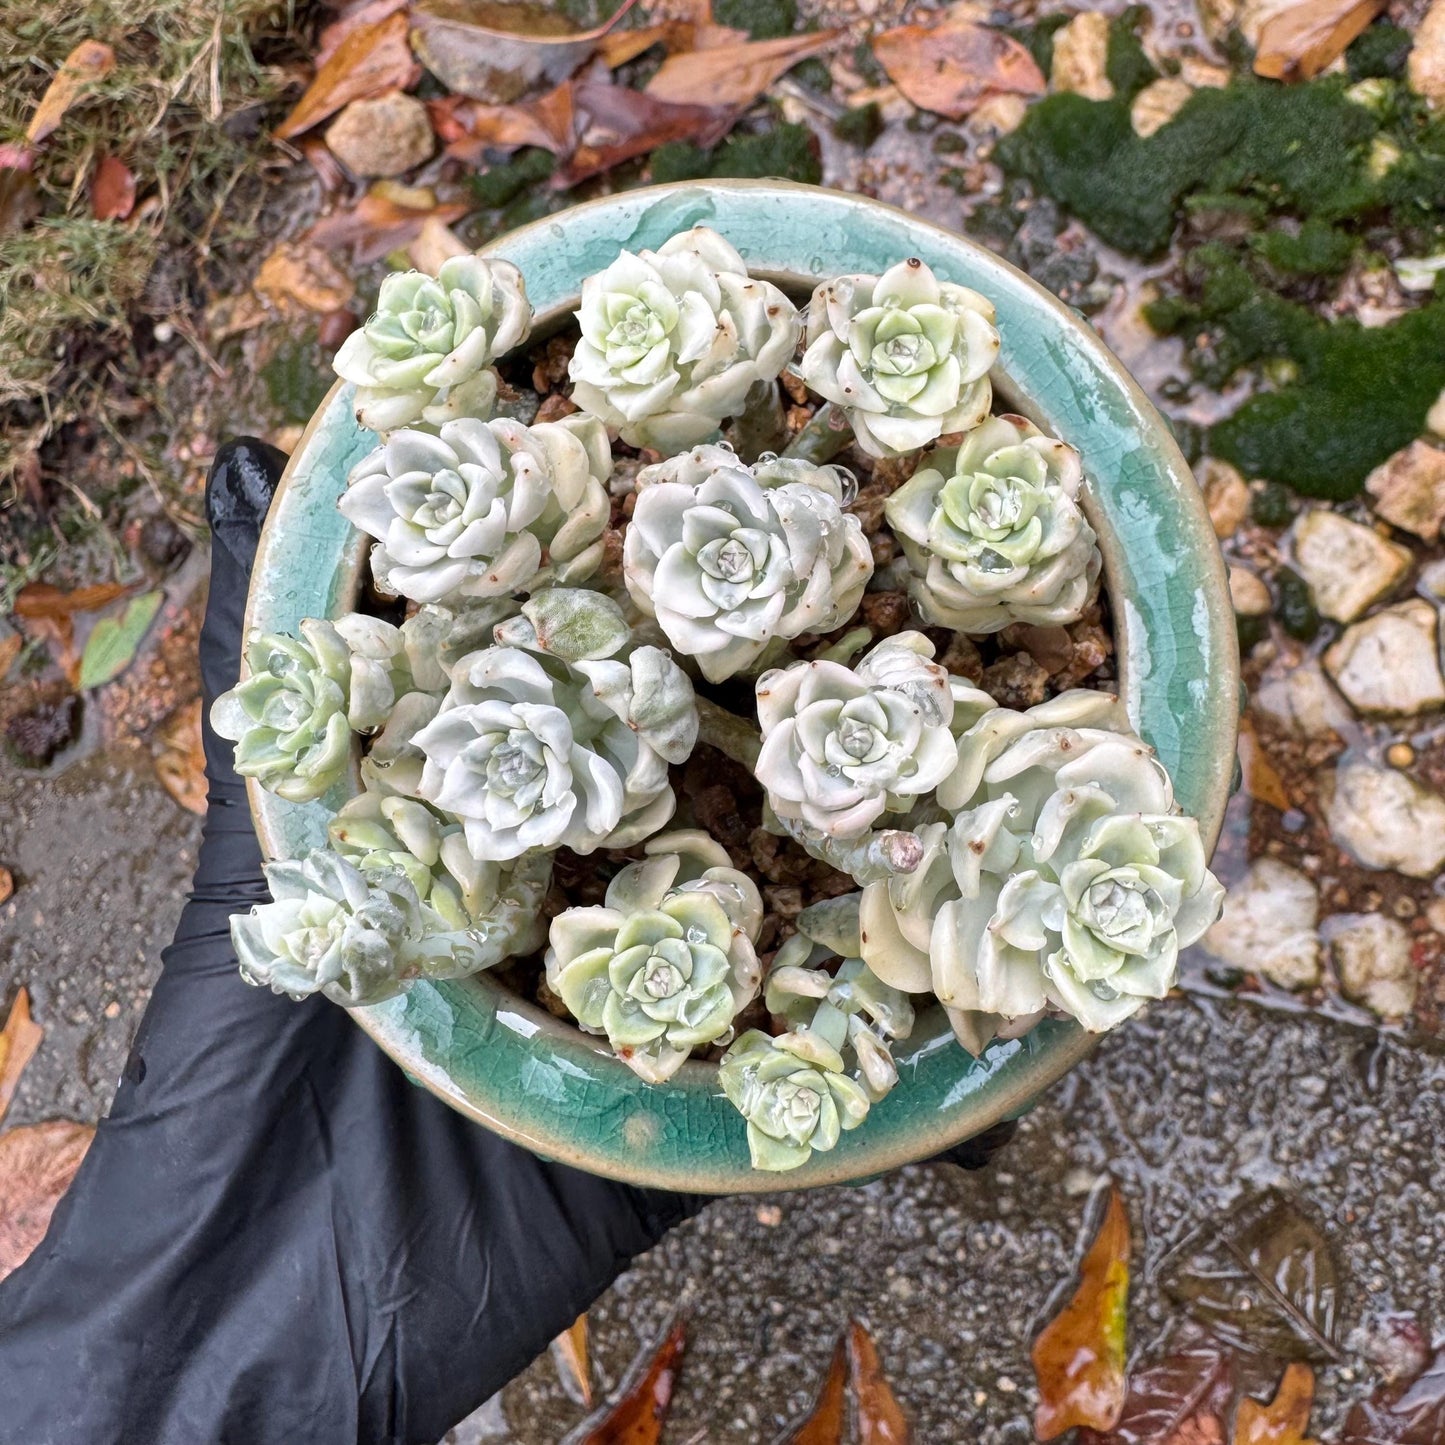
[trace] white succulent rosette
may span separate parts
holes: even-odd
[[[815,392],[844,411],[860,448],[873,457],[895,457],[923,448],[945,434],[967,431],[987,417],[993,395],[988,374],[1001,348],[991,301],[969,288],[939,280],[925,262],[913,257],[876,276],[851,274],[823,283],[814,291],[807,314],[806,349],[799,366],[804,381]]]
[[[949,1008],[1020,1018],[1052,1005],[1096,1032],[1115,1026],[1175,983],[1179,950],[1198,939],[1219,914],[1224,891],[1208,869],[1197,820],[1178,813],[1168,775],[1147,745],[1128,731],[1114,698],[1083,690],[1068,692],[1023,714],[1001,709],[986,715],[959,740],[959,766],[938,790],[938,802],[955,812],[945,844],[958,896],[937,906],[929,938],[932,987]]]
[[[652,834],[670,818],[676,804],[667,776],[668,763],[685,761],[696,739],[696,702],[687,677],[660,648],[637,647],[626,660],[611,658],[568,663],[557,657],[509,646],[493,646],[468,655],[453,666],[451,686],[435,715],[405,741],[422,759],[417,795],[460,820],[472,855],[481,860],[506,861],[533,849],[568,847],[582,854],[603,846],[625,846]]]
[[[528,427],[508,417],[485,421],[469,417],[444,423],[437,433],[413,429],[398,430],[354,467],[337,506],[350,521],[377,541],[371,556],[374,579],[380,589],[427,604],[497,597],[536,586],[542,577],[563,583],[587,578],[599,565],[610,505],[605,485],[613,464],[604,428],[593,418],[578,416]]]
[[[635,508],[624,539],[623,568],[627,590],[640,610],[655,618],[672,645],[694,659],[707,680],[718,682],[758,662],[772,641],[835,628],[856,609],[873,568],[872,552],[858,519],[842,511],[842,477],[838,469],[778,458],[749,468],[725,446],[704,446],[639,472]]]
[[[623,252],[602,273],[584,279],[578,320],[582,336],[570,363],[574,403],[615,429],[628,444],[670,454],[696,444],[740,412],[753,385],[774,380],[792,356],[801,325],[797,310],[777,286],[751,278],[737,251],[713,230],[699,226],[671,237],[658,251]]]
[[[761,972],[754,946],[764,911],[755,883],[729,865],[727,852],[704,833],[687,830],[655,838],[647,844],[648,857],[621,870],[610,883],[603,906],[570,908],[552,920],[546,966],[548,984],[586,1031],[605,1034],[618,1057],[647,1082],[660,1083],[671,1077],[695,1048],[727,1038],[735,1016],[758,992]]]
[[[244,980],[299,999],[318,992],[347,1008],[368,1005],[396,995],[414,978],[453,979],[493,963],[476,931],[456,927],[422,900],[404,872],[390,869],[361,870],[334,852],[316,849],[304,859],[268,863],[265,872],[272,900],[231,919],[231,934]]]
[[[339,377],[356,385],[355,408],[360,425],[384,434],[420,421],[438,424],[458,415],[488,416],[496,398],[496,379],[491,363],[527,338],[533,316],[520,271],[509,262],[464,254],[444,260],[435,278],[418,271],[393,274],[382,281],[376,311],[339,349],[333,365]]]
[[[932,658],[933,644],[919,632],[904,632],[879,643],[853,669],[832,661],[803,662],[764,674],[757,683],[757,707],[763,742],[754,775],[767,791],[768,802],[781,819],[796,819],[834,839],[862,836],[886,810],[905,812],[937,786],[956,766],[956,748],[950,729],[954,705],[949,676]]]
[[[957,446],[930,453],[910,480],[888,498],[884,511],[914,570],[910,593],[930,622],[974,634],[994,633],[1014,621],[1048,625],[1076,622],[1089,603],[1102,566],[1096,535],[1077,504],[1083,476],[1078,454],[1066,444],[1043,434],[1022,416],[990,416]]]

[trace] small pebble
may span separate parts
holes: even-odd
[[[756,1220],[765,1227],[777,1227],[782,1221],[782,1211],[779,1206],[772,1204],[765,1204],[758,1207],[756,1211]]]
[[[1394,768],[1406,768],[1412,765],[1415,760],[1415,751],[1410,744],[1403,742],[1397,742],[1387,749],[1385,755],[1386,761]]]

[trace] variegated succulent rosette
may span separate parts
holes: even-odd
[[[501,964],[651,1086],[664,1089],[690,1058],[715,1063],[758,1169],[791,1170],[857,1127],[900,1078],[892,1050],[936,1004],[973,1055],[1053,1013],[1095,1032],[1113,1028],[1173,986],[1180,954],[1219,914],[1199,824],[1176,807],[1169,777],[1109,691],[1070,687],[1027,709],[1007,708],[946,664],[992,633],[1097,623],[1101,557],[1086,510],[1085,458],[1020,415],[993,413],[991,379],[1002,346],[988,299],[907,256],[880,276],[840,275],[818,285],[805,309],[749,270],[730,241],[699,226],[588,277],[570,338],[570,384],[529,399],[531,311],[522,274],[505,261],[470,255],[383,282],[376,311],[335,360],[375,445],[352,469],[338,506],[368,540],[376,611],[302,622],[298,635],[247,638],[244,677],[210,712],[241,773],[287,801],[335,803],[326,846],[267,867],[273,900],[232,921],[243,978],[299,998],[318,992],[350,1008]],[[688,776],[730,773],[758,815],[713,837]],[[779,887],[763,860],[801,859],[806,886]]]

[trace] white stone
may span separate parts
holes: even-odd
[[[1339,763],[1324,813],[1333,839],[1367,867],[1397,870],[1412,877],[1431,878],[1445,863],[1445,798],[1421,785],[1402,772],[1360,757]]]
[[[1313,986],[1321,977],[1320,940],[1316,927],[1319,901],[1316,886],[1301,871],[1266,856],[1255,861],[1240,882],[1228,890],[1221,919],[1204,935],[1205,948],[1226,964],[1263,975],[1283,987],[1293,989]]]
[[[1386,1018],[1406,1017],[1412,1012],[1418,986],[1418,974],[1412,963],[1412,943],[1409,933],[1399,921],[1378,914],[1338,915],[1327,922],[1331,953],[1343,994]]]
[[[1431,407],[1426,417],[1426,429],[1438,437],[1445,438],[1445,388]]]
[[[1423,97],[1432,109],[1445,109],[1445,0],[1435,0],[1416,29],[1413,46],[1407,59],[1407,78],[1410,88]]]
[[[424,103],[400,91],[390,91],[371,98],[351,101],[326,131],[326,144],[348,170],[358,177],[388,177],[400,175],[430,159],[435,150],[435,138]]]
[[[1230,464],[1219,459],[1209,458],[1201,466],[1199,478],[1208,512],[1216,535],[1222,539],[1231,537],[1248,515],[1250,502],[1249,488],[1240,472]]]
[[[1139,91],[1131,104],[1130,115],[1133,128],[1140,137],[1151,136],[1175,117],[1193,93],[1193,87],[1178,77],[1164,77],[1149,84]]]
[[[1408,549],[1383,538],[1373,531],[1321,507],[1303,513],[1295,522],[1291,535],[1296,567],[1308,585],[1320,614],[1338,621],[1352,622],[1399,583],[1411,564],[1412,556]]]
[[[990,132],[999,136],[1010,134],[1021,124],[1028,109],[1028,102],[1024,96],[1015,94],[993,93],[986,96],[970,114],[967,123],[969,128],[977,132]]]
[[[1055,34],[1050,80],[1053,90],[1078,93],[1093,101],[1113,99],[1114,90],[1106,75],[1109,25],[1109,16],[1097,11],[1087,10],[1076,15]]]
[[[1370,472],[1365,487],[1373,498],[1376,512],[1393,525],[1429,541],[1437,537],[1445,520],[1445,450],[1418,439]]]
[[[1358,711],[1377,714],[1414,715],[1445,704],[1445,678],[1441,671],[1437,638],[1438,622],[1436,609],[1423,599],[1415,598],[1385,609],[1350,627],[1324,654],[1324,665],[1349,701]]]
[[[1434,931],[1445,936],[1445,898],[1436,898],[1426,907],[1425,914],[1427,920]]]
[[[1239,565],[1231,565],[1228,570],[1228,581],[1233,607],[1237,615],[1244,617],[1254,617],[1268,614],[1271,609],[1272,601],[1268,588],[1256,574]]]
[[[1340,736],[1348,730],[1353,720],[1349,709],[1326,677],[1317,659],[1306,658],[1281,675],[1268,678],[1257,689],[1252,702],[1255,711],[1267,717],[1286,733],[1305,740],[1327,739]]]

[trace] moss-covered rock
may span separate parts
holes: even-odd
[[[652,180],[657,183],[712,177],[762,178],[775,177],[815,184],[822,182],[822,168],[814,138],[806,126],[784,123],[769,131],[751,136],[733,135],[713,150],[704,150],[689,142],[671,142],[654,151],[651,163]]]

